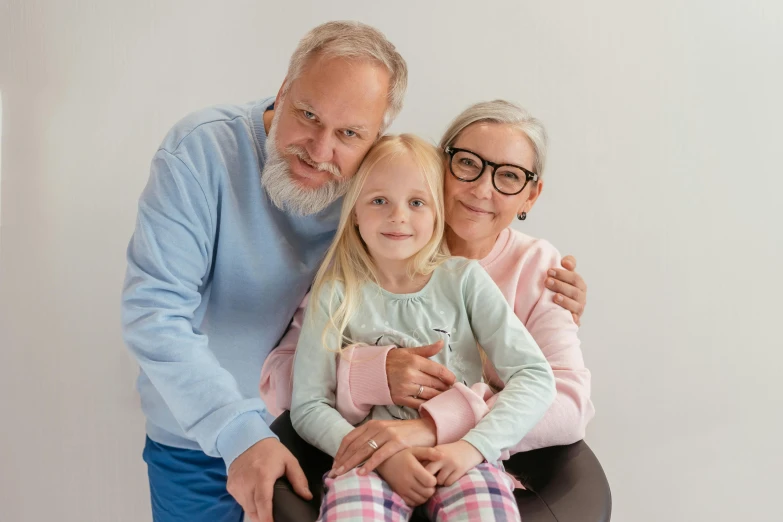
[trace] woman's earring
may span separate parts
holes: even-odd
[[[517,216],[520,221],[525,220],[527,216],[526,212],[523,211]]]

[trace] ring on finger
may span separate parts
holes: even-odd
[[[424,385],[420,385],[418,390],[415,396],[414,397],[415,399],[419,399],[424,389]]]
[[[377,450],[379,447],[377,443],[372,439],[371,439],[367,441],[367,443],[373,450]]]

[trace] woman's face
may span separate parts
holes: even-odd
[[[489,165],[477,180],[472,182],[462,182],[452,175],[450,168],[447,163],[445,177],[445,201],[446,223],[451,230],[463,240],[474,242],[495,240],[502,230],[510,225],[520,212],[529,212],[542,189],[542,182],[528,182],[522,192],[511,196],[502,194],[494,188]],[[450,146],[467,149],[496,164],[509,164],[521,166],[530,171],[534,170],[535,153],[532,144],[522,131],[509,125],[493,123],[476,123],[466,128]]]

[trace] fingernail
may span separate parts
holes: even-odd
[[[556,294],[555,300],[557,303],[561,303],[563,300],[563,296],[559,294],[557,296]]]
[[[359,475],[364,476],[366,474],[366,470],[364,468],[360,468],[357,472]]]
[[[547,279],[546,284],[548,286],[553,286],[554,284],[554,280],[552,279]]]
[[[553,277],[556,276],[556,271],[554,269],[550,269],[548,272],[548,275]]]
[[[343,473],[345,467],[341,466],[334,471],[336,475]]]

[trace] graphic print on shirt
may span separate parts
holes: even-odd
[[[387,326],[384,333],[380,335],[376,333],[373,340],[368,343],[378,346],[392,345],[404,348],[418,347],[434,343],[439,339],[433,339],[431,333],[435,332],[440,339],[444,341],[445,346],[441,353],[443,357],[438,362],[449,368],[461,382],[467,386],[468,384],[464,377],[467,372],[467,362],[461,353],[454,351],[451,342],[452,333],[456,333],[455,329],[440,325],[436,327],[427,327],[422,330],[412,332],[408,334],[397,331],[390,331]],[[395,405],[386,408],[390,415],[396,419],[401,420],[419,418],[416,410],[409,408]]]

